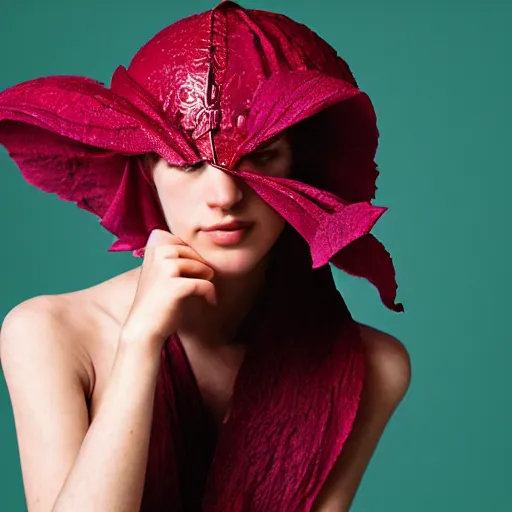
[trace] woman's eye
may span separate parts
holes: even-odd
[[[193,172],[202,168],[204,164],[203,160],[198,162],[190,166],[184,167],[182,168],[183,172],[188,173]]]
[[[249,160],[259,165],[264,165],[270,162],[279,156],[279,150],[268,150],[266,151],[256,152],[248,156]]]

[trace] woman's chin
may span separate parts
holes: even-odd
[[[212,268],[216,274],[228,277],[242,276],[250,273],[262,260],[262,255],[256,254],[246,248],[238,250],[229,250],[207,251],[201,255]]]

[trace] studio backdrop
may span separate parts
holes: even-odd
[[[397,512],[500,512],[512,509],[511,471],[512,449],[512,406],[510,376],[512,349],[509,321],[511,303],[510,236],[511,138],[511,37],[512,5],[502,0],[435,0],[428,2],[361,0],[357,2],[339,1],[245,0],[243,7],[278,11],[310,26],[331,44],[350,65],[361,89],[370,96],[377,112],[380,142],[376,160],[380,171],[375,204],[389,207],[373,231],[393,256],[399,286],[397,299],[404,304],[405,313],[392,313],[381,304],[375,287],[334,270],[337,284],[356,320],[393,334],[407,347],[413,364],[410,389],[386,429],[364,477],[352,508],[356,512],[382,511]],[[127,66],[133,53],[159,30],[182,17],[214,7],[215,1],[191,0],[187,2],[118,0],[78,2],[59,0],[3,0],[0,6],[0,90],[35,77],[53,75],[83,75],[109,84],[111,73],[120,64]],[[4,149],[0,147],[0,321],[17,304],[33,296],[66,292],[88,287],[141,263],[130,254],[106,253],[114,237],[102,229],[96,217],[27,185]],[[0,511],[25,511],[22,482],[12,411],[4,379],[0,381]]]

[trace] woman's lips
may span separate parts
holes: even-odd
[[[213,242],[218,245],[226,246],[235,245],[241,242],[248,232],[252,226],[246,225],[240,228],[234,229],[220,229],[208,230],[204,231],[205,235]]]

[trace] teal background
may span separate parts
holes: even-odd
[[[394,334],[405,344],[412,358],[413,376],[409,392],[388,425],[366,473],[352,508],[354,512],[512,511],[511,469],[512,447],[509,437],[512,425],[509,371],[512,354],[509,325],[511,280],[509,229],[510,149],[512,6],[503,0],[479,1],[434,0],[427,2],[361,0],[352,3],[323,0],[312,2],[247,0],[243,5],[282,12],[316,30],[348,61],[360,85],[372,98],[378,115],[381,137],[377,160],[381,171],[376,204],[390,207],[373,231],[393,255],[398,274],[399,298],[406,307],[406,314],[391,313],[382,306],[373,287],[364,281],[336,274],[337,282],[356,319]],[[58,74],[85,75],[108,83],[117,64],[127,65],[135,51],[156,32],[177,19],[212,7],[215,2],[199,0],[185,2],[116,0],[87,2],[4,0],[0,6],[0,89],[38,76]],[[105,252],[113,239],[91,215],[27,185],[3,149],[0,153],[0,321],[15,304],[35,295],[65,292],[89,286],[138,264],[130,255]],[[0,388],[0,510],[8,512],[25,510],[15,434],[8,394],[2,378]]]

